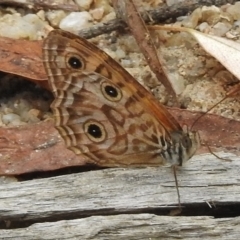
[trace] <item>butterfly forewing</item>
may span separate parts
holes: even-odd
[[[193,155],[199,144],[198,133],[184,133],[179,124],[165,108],[153,96],[116,62],[105,53],[86,40],[72,34],[59,30],[50,32],[44,43],[43,52],[44,64],[55,99],[51,106],[54,113],[56,125],[67,146],[77,154],[83,154],[88,157],[90,161],[103,166],[146,165],[159,165],[168,160],[173,164],[179,164]]]

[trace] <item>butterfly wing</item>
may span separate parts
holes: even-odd
[[[148,165],[157,165],[161,164],[166,160],[174,158],[173,162],[178,164],[184,159],[177,157],[179,145],[182,140],[183,133],[182,129],[178,123],[167,110],[140,84],[124,69],[108,55],[86,40],[75,35],[61,30],[55,30],[50,32],[44,43],[43,52],[44,64],[49,80],[49,84],[55,97],[51,107],[54,113],[56,126],[64,140],[68,148],[72,150],[79,155],[83,155],[96,164],[103,166]],[[185,155],[194,152],[197,144],[196,135],[191,137],[191,144],[194,143],[194,148],[187,146],[187,151]]]

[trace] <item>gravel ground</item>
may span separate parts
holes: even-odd
[[[163,31],[156,31],[151,35],[159,50],[161,41],[161,51],[178,96],[181,106],[190,110],[206,112],[211,106],[221,100],[232,85],[239,81],[219,63],[201,48],[197,42],[188,33],[174,33]],[[0,8],[0,35],[18,39],[40,40],[45,37],[49,28],[59,28],[75,33],[84,28],[90,27],[100,22],[105,22],[115,18],[115,12],[107,0],[94,1],[90,0],[79,1],[80,12],[67,12],[62,10],[36,11],[4,6]],[[13,126],[37,122],[52,116],[49,108],[52,98],[50,93],[19,77],[2,73],[0,80],[0,126]],[[131,33],[127,32],[114,32],[102,35],[91,40],[110,55],[132,74],[136,79],[152,92],[159,101],[169,106],[174,105],[164,88],[154,76],[147,65]],[[220,8],[212,6],[199,8],[187,16],[180,16],[173,25],[193,28],[202,32],[238,41],[240,33],[240,1],[233,5],[227,5]],[[216,107],[212,112],[229,118],[240,119],[239,111],[240,103],[237,99],[228,99]],[[147,10],[156,8],[162,1],[150,1],[138,2],[141,9]],[[167,1],[168,5],[179,1]]]

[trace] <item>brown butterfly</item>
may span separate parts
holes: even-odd
[[[110,167],[123,166],[149,166],[160,165],[167,162],[173,165],[180,165],[194,154],[200,144],[199,136],[197,132],[184,131],[179,124],[167,110],[140,84],[122,67],[108,55],[88,41],[73,34],[60,30],[53,30],[44,41],[43,52],[44,65],[48,76],[50,86],[55,98],[51,106],[54,114],[56,128],[65,141],[67,147],[81,157],[96,165]]]

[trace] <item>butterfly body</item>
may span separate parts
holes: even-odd
[[[110,167],[117,166],[147,166],[160,165],[167,162],[173,165],[180,165],[194,154],[200,143],[198,133],[184,131],[178,123],[162,105],[141,85],[125,70],[105,53],[86,40],[69,33],[59,30],[50,32],[43,45],[44,64],[49,80],[49,84],[55,98],[51,106],[54,114],[55,124],[67,147],[79,155],[98,165]]]

